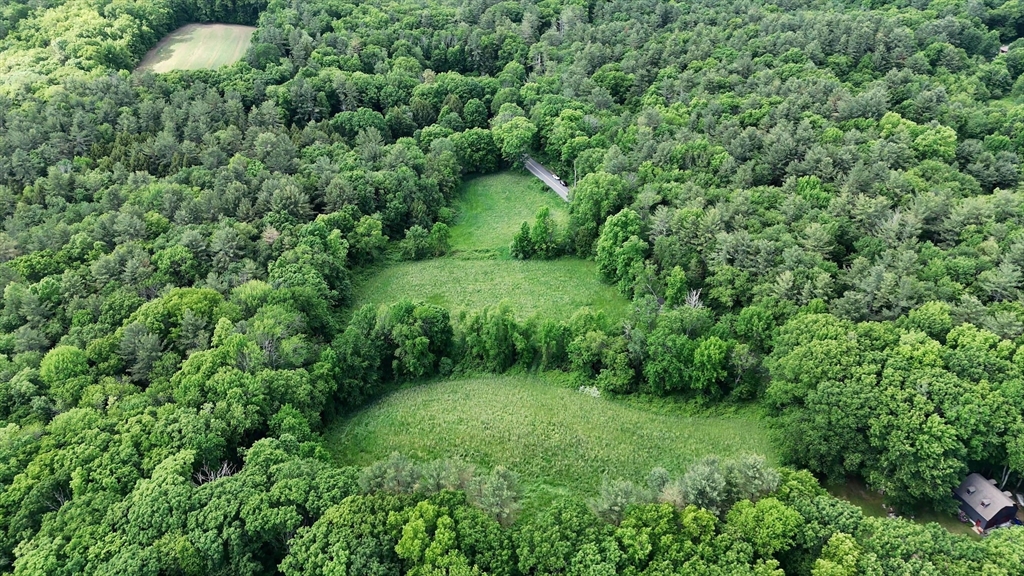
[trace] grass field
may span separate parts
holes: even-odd
[[[160,73],[178,69],[192,70],[197,69],[212,69],[239,61],[249,47],[255,27],[223,24],[189,24],[170,33],[145,55],[137,70],[149,70]]]
[[[452,248],[454,252],[469,251],[494,250],[502,256],[508,256],[509,244],[524,220],[532,224],[537,211],[544,206],[548,206],[556,223],[564,227],[568,218],[568,205],[537,179],[527,173],[506,172],[480,177],[467,181],[463,187],[462,197],[455,207],[460,216],[452,232]]]
[[[453,457],[488,468],[500,464],[520,474],[529,497],[543,500],[546,494],[572,492],[592,497],[603,475],[642,481],[653,467],[661,466],[678,475],[693,461],[707,454],[729,456],[744,452],[762,453],[775,463],[775,455],[764,426],[756,414],[741,411],[729,416],[693,416],[672,407],[650,410],[638,405],[584,395],[541,376],[495,376],[438,382],[401,390],[339,423],[327,432],[325,444],[339,465],[365,465],[397,452],[422,460]]]
[[[594,262],[568,257],[555,260],[517,260],[509,256],[508,246],[523,221],[532,221],[541,206],[550,206],[554,221],[564,225],[568,217],[568,205],[529,174],[506,172],[473,179],[466,183],[456,207],[458,219],[452,229],[452,252],[446,257],[422,261],[393,263],[373,271],[355,282],[355,305],[391,303],[403,298],[444,306],[454,312],[462,309],[473,310],[508,301],[523,320],[537,314],[547,317],[568,318],[584,305],[603,311],[612,321],[625,317],[629,303],[614,287],[602,282]]]
[[[392,264],[357,285],[355,306],[395,302],[403,297],[446,307],[454,313],[460,310],[476,310],[505,301],[509,302],[520,318],[525,319],[537,315],[562,319],[569,317],[583,305],[605,312],[609,319],[616,320],[625,316],[628,304],[615,288],[600,281],[594,262],[570,258],[547,261],[523,261],[496,259],[464,259],[449,257],[438,259]]]
[[[843,484],[826,486],[830,493],[860,507],[866,516],[883,517],[888,513],[883,506],[882,496],[876,492],[869,490],[863,483],[851,480]],[[913,518],[915,522],[922,523],[936,522],[953,534],[964,534],[977,537],[970,526],[959,521],[956,517],[928,510],[916,513]]]

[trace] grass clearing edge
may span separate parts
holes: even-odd
[[[544,261],[527,261],[492,259],[462,259],[455,256],[421,261],[394,263],[356,281],[354,308],[369,304],[374,306],[406,299],[443,306],[455,314],[462,310],[477,310],[508,301],[521,319],[539,316],[566,319],[584,306],[604,312],[611,321],[621,320],[628,313],[629,303],[614,287],[600,282],[595,262],[572,258]]]
[[[416,261],[391,261],[359,273],[354,280],[353,310],[365,305],[379,306],[404,299],[446,307],[455,315],[460,311],[475,311],[507,301],[522,321],[537,316],[565,320],[584,306],[603,312],[612,323],[617,322],[627,315],[630,303],[615,287],[603,282],[594,261],[570,257],[547,260],[518,260],[509,256],[509,244],[523,222],[532,222],[540,207],[548,207],[555,222],[564,229],[568,220],[568,205],[531,175],[515,171],[505,171],[469,179],[463,185],[455,208],[457,219],[451,230],[451,252],[445,257]]]
[[[493,250],[503,257],[508,258],[511,240],[524,221],[532,224],[540,208],[548,207],[555,223],[563,228],[567,225],[569,204],[565,202],[533,176],[523,172],[506,171],[468,179],[463,183],[460,196],[454,207],[458,215],[452,230],[451,244],[453,252]]]
[[[454,457],[485,468],[502,465],[520,474],[529,500],[544,499],[544,494],[570,492],[592,497],[604,476],[642,482],[653,467],[663,467],[678,476],[694,461],[710,453],[726,457],[748,452],[764,454],[775,465],[778,457],[768,438],[767,428],[756,411],[738,410],[727,416],[695,415],[686,410],[650,412],[612,398],[594,398],[564,386],[545,375],[503,375],[436,381],[395,391],[366,408],[334,423],[325,435],[325,445],[338,465],[365,465],[396,452],[421,460]]]
[[[181,27],[171,32],[146,53],[136,68],[137,71],[149,70],[158,73],[180,70],[213,69],[239,61],[245,54],[251,43],[251,37],[257,28],[250,26],[227,24],[203,24],[193,23]]]

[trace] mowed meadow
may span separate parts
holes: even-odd
[[[176,30],[165,37],[147,53],[138,66],[136,70],[148,70],[158,73],[180,70],[213,69],[236,62],[242,58],[249,47],[255,27],[229,24],[189,24]]]
[[[451,246],[454,253],[491,251],[508,258],[511,240],[524,221],[532,223],[538,210],[543,207],[548,207],[556,224],[564,228],[568,219],[568,205],[538,179],[528,173],[511,171],[473,178],[464,184],[461,198],[455,207],[458,213],[458,219],[452,231]]]
[[[765,424],[752,409],[741,408],[724,415],[694,415],[672,405],[647,406],[601,397],[594,397],[565,386],[551,376],[542,374],[479,377],[437,382],[399,390],[334,425],[325,435],[326,445],[338,465],[367,465],[396,452],[420,460],[456,458],[485,468],[502,465],[519,474],[528,493],[540,498],[550,491],[568,491],[587,496],[593,494],[604,476],[642,481],[654,467],[663,467],[673,474],[682,474],[692,462],[706,455],[733,456],[743,453],[763,454],[773,464],[778,462]]]
[[[444,306],[454,313],[463,310],[476,310],[503,302],[509,303],[518,316],[525,319],[536,315],[566,319],[583,306],[602,312],[613,321],[625,316],[629,303],[613,286],[603,282],[593,261],[567,257],[551,260],[516,260],[509,255],[509,246],[514,235],[524,221],[532,222],[539,208],[548,207],[556,224],[563,226],[568,219],[568,205],[529,174],[515,172],[505,172],[472,179],[463,186],[462,196],[456,206],[457,219],[451,231],[451,252],[445,257],[418,261],[391,263],[376,269],[355,283],[356,306],[385,304],[404,299]]]
[[[536,315],[558,318],[567,318],[584,305],[603,312],[610,320],[620,319],[626,312],[626,303],[613,287],[600,283],[594,262],[569,258],[547,261],[530,261],[475,259],[463,260],[456,256],[415,262],[404,262],[389,266],[359,286],[356,307],[368,304],[376,305],[394,302],[403,298],[446,307],[454,313],[463,310],[477,310],[507,301],[519,317],[525,319]]]

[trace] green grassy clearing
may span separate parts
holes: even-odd
[[[522,320],[537,315],[565,319],[585,305],[602,311],[612,320],[622,319],[627,312],[628,302],[614,287],[602,282],[594,262],[573,258],[520,261],[509,257],[508,246],[523,221],[532,222],[539,207],[548,206],[555,221],[564,225],[568,218],[568,205],[529,174],[505,172],[469,180],[464,186],[462,196],[456,207],[458,220],[452,229],[452,253],[446,257],[415,262],[398,262],[372,271],[355,282],[355,306],[391,303],[404,298],[444,306],[452,311],[475,310],[507,300]]]
[[[549,206],[553,219],[563,227],[568,219],[568,205],[537,179],[527,173],[505,172],[479,177],[468,181],[464,184],[462,197],[455,207],[459,215],[459,219],[452,231],[451,245],[454,252],[465,251],[493,250],[507,257],[510,242],[524,221],[531,223],[540,207]]]
[[[591,397],[555,383],[549,376],[491,376],[439,382],[402,389],[344,420],[338,422],[325,434],[325,445],[339,465],[367,465],[396,451],[419,460],[453,457],[487,468],[501,464],[521,475],[528,501],[539,502],[554,493],[572,492],[588,497],[594,495],[603,476],[643,481],[652,468],[660,466],[680,475],[693,461],[707,454],[730,456],[745,452],[764,454],[773,463],[777,460],[765,427],[757,414],[743,410],[725,416],[696,416],[687,414],[684,407],[659,406],[657,411],[611,399]]]
[[[885,517],[889,513],[883,506],[882,496],[875,491],[869,490],[862,482],[855,480],[850,480],[843,484],[825,486],[832,495],[845,500],[860,507],[866,516],[877,517]],[[954,534],[965,534],[978,537],[969,525],[962,523],[954,516],[940,513],[930,510],[914,513],[914,521],[922,524],[936,522]]]
[[[448,257],[424,261],[396,263],[387,267],[357,286],[355,305],[391,303],[406,298],[446,307],[454,313],[460,310],[476,310],[505,301],[509,302],[520,318],[525,319],[539,314],[544,317],[567,318],[584,305],[601,310],[613,321],[624,317],[629,303],[613,287],[601,282],[594,262],[570,258],[549,261],[471,260]]]
[[[145,55],[137,70],[149,70],[160,73],[178,69],[192,70],[197,69],[212,69],[235,62],[241,59],[251,43],[251,37],[256,28],[249,26],[221,24],[189,24],[170,33]]]

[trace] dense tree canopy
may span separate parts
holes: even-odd
[[[1024,216],[1020,163],[1024,150],[1024,20],[1017,0],[853,3],[796,0],[779,3],[631,1],[256,2],[2,0],[0,12],[0,571],[18,574],[673,574],[1020,574],[1022,531],[1010,528],[977,542],[909,522],[870,518],[824,493],[808,472],[771,471],[762,460],[696,462],[688,471],[654,472],[647,486],[612,478],[589,504],[564,496],[521,519],[514,474],[501,468],[473,473],[452,462],[419,464],[398,457],[363,470],[332,466],[319,440],[324,424],[402,382],[474,371],[562,370],[608,394],[674,395],[703,403],[761,401],[774,419],[788,463],[834,480],[859,476],[901,509],[951,507],[950,491],[969,470],[982,471],[1009,489],[1024,481]],[[520,318],[504,304],[457,314],[431,304],[405,301],[353,310],[352,273],[388,259],[437,257],[451,250],[452,203],[464,176],[517,165],[526,152],[549,164],[573,186],[568,222],[556,223],[545,209],[508,241],[516,258],[594,257],[601,275],[635,303],[623,324],[583,308],[564,321]],[[163,35],[189,21],[257,24],[250,50],[232,67],[156,75],[130,70]]]

